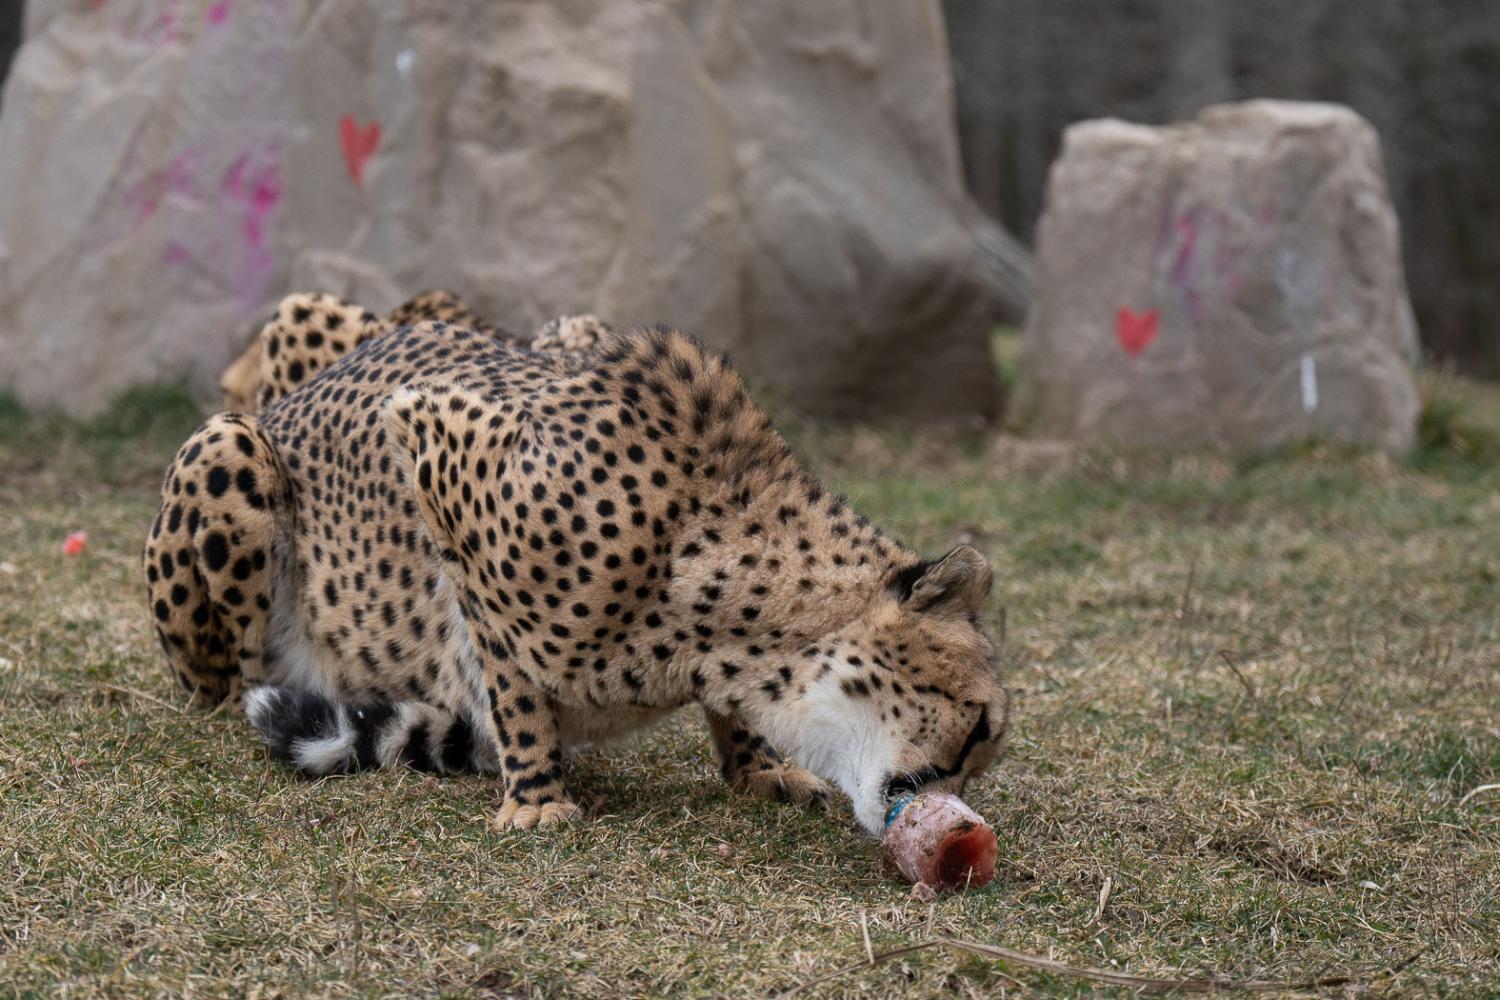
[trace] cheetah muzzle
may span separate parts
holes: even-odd
[[[199,705],[240,702],[274,756],[311,775],[402,765],[433,772],[499,772],[505,789],[497,825],[528,829],[575,816],[563,774],[564,751],[637,731],[690,702],[702,706],[728,784],[749,793],[815,805],[826,801],[829,781],[850,796],[860,825],[877,833],[888,797],[927,786],[956,792],[999,753],[1008,704],[980,618],[992,578],[983,556],[966,546],[927,562],[871,525],[807,474],[727,362],[677,332],[606,333],[586,351],[571,350],[588,331],[559,325],[538,350],[518,349],[464,326],[426,320],[409,327],[382,328],[266,400],[257,415],[220,413],[194,432],[170,465],[144,554],[151,614],[174,675]],[[279,315],[281,364],[294,352],[366,320],[325,304]]]

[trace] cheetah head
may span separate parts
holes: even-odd
[[[993,576],[984,557],[972,547],[961,546],[938,560],[894,571],[867,613],[817,644],[811,652],[816,674],[806,690],[799,735],[799,763],[839,784],[852,800],[859,824],[879,836],[889,804],[902,795],[928,789],[959,793],[999,755],[1008,719],[1008,698],[997,672],[996,649],[980,621]]]

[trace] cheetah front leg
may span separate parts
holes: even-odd
[[[572,817],[578,809],[564,789],[562,777],[562,742],[555,707],[546,690],[522,670],[503,631],[506,625],[499,600],[512,600],[496,587],[497,537],[494,528],[472,518],[484,510],[469,481],[462,488],[470,502],[457,501],[459,476],[471,473],[482,489],[486,476],[478,470],[492,461],[501,466],[523,428],[523,419],[505,412],[487,420],[485,402],[451,385],[401,389],[386,404],[386,422],[403,462],[403,479],[410,485],[428,532],[443,552],[479,662],[488,702],[488,718],[505,785],[504,802],[494,821],[501,829],[549,825]]]
[[[562,767],[562,743],[555,708],[547,693],[518,669],[503,644],[471,621],[471,631],[480,649],[490,706],[490,716],[505,786],[504,801],[492,823],[497,829],[525,829],[557,823],[573,818],[579,810],[564,788]]]
[[[758,734],[747,724],[733,717],[719,715],[705,707],[705,713],[721,765],[721,773],[731,788],[765,798],[818,808],[827,807],[829,787],[816,776],[784,759],[764,737]]]

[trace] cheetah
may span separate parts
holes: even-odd
[[[821,807],[834,785],[850,798],[858,824],[876,836],[892,799],[925,788],[959,792],[1000,753],[1009,704],[981,616],[993,577],[984,556],[966,545],[928,561],[880,531],[806,471],[727,361],[683,334],[660,329],[609,335],[588,354],[515,350],[466,327],[427,320],[366,341],[255,414],[219,413],[192,435],[171,462],[143,556],[151,618],[175,677],[199,705],[240,704],[274,757],[311,776],[385,766],[500,775],[497,828],[543,827],[578,814],[564,782],[564,752],[641,730],[691,702],[702,708],[727,783],[738,791]]]
[[[425,320],[443,321],[485,334],[497,343],[514,348],[557,351],[585,351],[613,330],[593,315],[563,315],[547,323],[528,342],[502,328],[486,323],[453,292],[432,289],[412,297],[382,319],[369,310],[325,293],[298,293],[282,298],[273,316],[220,378],[224,411],[254,413],[295,389],[298,385],[370,338]]]

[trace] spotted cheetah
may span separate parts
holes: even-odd
[[[660,330],[610,336],[587,355],[513,350],[460,325],[424,322],[365,342],[256,414],[218,414],[192,435],[173,459],[144,552],[151,618],[175,676],[201,705],[239,701],[274,756],[311,775],[401,764],[432,772],[499,772],[505,786],[495,825],[529,829],[575,816],[562,770],[564,751],[642,729],[689,702],[702,706],[728,784],[753,794],[821,805],[831,782],[850,797],[858,824],[877,834],[891,798],[923,787],[958,791],[997,756],[1006,727],[1007,699],[981,618],[992,575],[983,555],[967,545],[927,562],[858,516],[803,468],[727,362],[682,334]]]
[[[255,414],[370,338],[425,320],[443,321],[479,332],[496,342],[514,348],[529,347],[534,350],[573,351],[589,350],[611,329],[594,315],[564,315],[549,322],[529,341],[484,321],[455,294],[444,290],[428,290],[401,304],[383,319],[366,309],[325,293],[299,293],[283,297],[271,319],[220,378],[224,410]]]

